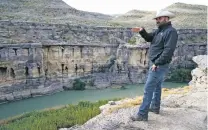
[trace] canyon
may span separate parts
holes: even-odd
[[[146,75],[148,68],[148,52],[149,44],[144,41],[139,35],[131,32],[131,28],[93,26],[61,24],[55,24],[24,22],[0,21],[0,43],[0,62],[0,102],[4,102],[48,94],[51,94],[60,91],[72,89],[72,85],[75,79],[80,79],[87,84],[87,89],[100,89],[109,87],[113,84],[145,83]],[[177,47],[170,68],[173,71],[179,68],[185,68],[192,69],[197,66],[192,60],[192,56],[207,54],[206,45],[207,29],[178,29],[177,31],[179,35]],[[136,40],[132,43],[132,39]]]

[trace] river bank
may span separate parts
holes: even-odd
[[[30,128],[39,129],[40,124],[46,122],[44,125],[44,129],[48,129],[53,127],[53,129],[60,129],[61,124],[67,127],[67,123],[72,125],[69,125],[70,128],[62,128],[59,130],[101,130],[105,129],[114,130],[124,130],[128,129],[133,130],[159,130],[163,129],[168,130],[176,129],[191,130],[207,130],[207,88],[207,56],[199,56],[192,59],[198,64],[198,68],[194,69],[192,72],[192,80],[187,87],[172,89],[163,88],[163,97],[161,107],[161,111],[159,115],[149,113],[149,122],[133,122],[128,118],[137,112],[140,102],[141,104],[142,97],[134,98],[129,98],[118,101],[111,101],[107,104],[99,107],[102,113],[89,120],[86,117],[87,122],[78,123],[79,119],[85,118],[86,111],[80,115],[81,118],[73,117],[74,118],[69,117],[75,113],[67,112],[67,116],[61,112],[57,112],[63,116],[55,115],[56,118],[50,117],[49,116],[46,120],[42,118],[51,114],[47,111],[40,114],[35,112],[26,114],[21,120],[10,121],[6,122],[7,126],[11,128],[25,128],[30,126]],[[82,107],[89,106],[89,103],[81,102]],[[72,118],[76,123],[72,124],[70,123]],[[56,112],[59,109],[50,109]],[[33,121],[39,121],[35,125]],[[95,109],[90,109],[91,112],[95,111]],[[65,118],[70,120],[66,123]],[[82,109],[73,109],[76,110],[83,110]],[[128,90],[127,88],[123,90]],[[61,117],[64,116],[66,118]],[[73,127],[70,126],[73,125]]]
[[[129,98],[144,94],[143,93],[143,84],[136,84],[132,85],[125,85],[126,89],[112,88],[103,89],[97,90],[91,90],[77,91],[73,90],[67,91],[63,91],[52,95],[35,97],[36,98],[30,98],[22,100],[20,100],[0,105],[0,120],[3,119],[14,116],[24,113],[34,111],[50,108],[58,106],[66,105],[71,104],[76,104],[81,101],[86,101],[95,102],[99,100],[104,100],[116,98],[124,98],[128,97]],[[177,83],[165,82],[164,85],[165,88],[176,88],[181,87],[187,85],[186,83]],[[17,109],[12,109],[15,108]]]

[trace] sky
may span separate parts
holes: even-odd
[[[174,3],[179,2],[190,4],[194,4],[207,5],[208,7],[208,3],[207,0],[62,0],[65,2],[69,5],[77,9],[85,11],[102,13],[105,14],[122,14],[127,12],[133,9],[151,11],[157,11],[166,7]]]

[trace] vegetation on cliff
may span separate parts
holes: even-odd
[[[76,90],[84,90],[86,85],[86,83],[81,81],[80,79],[75,79],[74,83],[73,84],[73,89]]]
[[[175,3],[171,5],[165,8],[165,9],[170,11],[177,15],[176,16],[174,19],[171,19],[172,23],[173,23],[174,27],[179,28],[198,28],[196,29],[202,28],[206,28],[207,14],[207,6],[201,5],[196,5],[181,3]],[[145,26],[145,28],[150,29],[155,28],[155,21],[150,19],[152,19],[155,16],[156,12],[154,11],[147,11],[135,10],[135,9],[123,14],[122,14],[114,18],[110,21],[116,22],[121,25],[126,26]],[[194,21],[192,20],[195,19]]]
[[[76,24],[74,25],[80,24],[98,26],[96,25],[103,26],[121,27],[125,26],[129,27],[136,26],[144,26],[150,29],[155,27],[155,21],[151,20],[155,15],[157,11],[143,11],[134,9],[124,14],[120,14],[111,16],[99,13],[88,12],[76,9],[67,4],[61,0],[35,0],[31,1],[27,0],[21,0],[17,1],[11,0],[1,0],[0,5],[0,11],[1,13],[0,20],[20,21],[35,22],[51,23]],[[178,28],[206,28],[207,24],[207,6],[201,5],[195,5],[180,3],[176,3],[167,7],[166,9],[171,11],[176,14],[177,17],[173,19],[174,25]]]
[[[93,103],[86,101],[79,102],[79,104],[77,105],[69,105],[59,108],[53,108],[43,111],[39,112],[37,111],[25,114],[21,116],[1,122],[0,127],[1,130],[50,130],[57,130],[58,128],[69,127],[70,127],[77,124],[82,124],[86,122],[86,121],[99,114],[100,113],[99,106],[106,104],[109,101],[105,100],[103,100]]]
[[[89,12],[78,10],[66,4],[64,1],[60,0],[20,0],[16,1],[12,0],[1,0],[0,5],[0,11],[1,13],[0,20],[8,20],[34,22],[55,23],[61,23],[78,24],[95,25],[100,23],[101,24],[105,24],[105,22],[109,19],[111,19],[111,16],[103,14],[97,13]]]
[[[189,82],[191,79],[192,78],[191,73],[191,69],[179,68],[181,69],[177,69],[171,72],[168,80],[167,81],[182,82]]]

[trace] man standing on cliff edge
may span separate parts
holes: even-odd
[[[171,62],[174,51],[176,47],[178,36],[176,29],[172,27],[171,22],[168,20],[174,17],[174,14],[168,11],[162,10],[156,14],[155,21],[156,19],[156,24],[158,27],[158,29],[151,33],[147,33],[144,28],[137,27],[132,29],[133,32],[139,32],[142,37],[148,42],[151,42],[149,50],[149,54],[150,66],[146,83],[145,84],[143,101],[136,116],[132,116],[131,119],[134,121],[147,121],[148,119],[148,113],[149,111],[155,113],[155,114],[159,114],[160,109],[161,93],[161,87],[164,77],[167,72],[169,68],[169,63]]]

